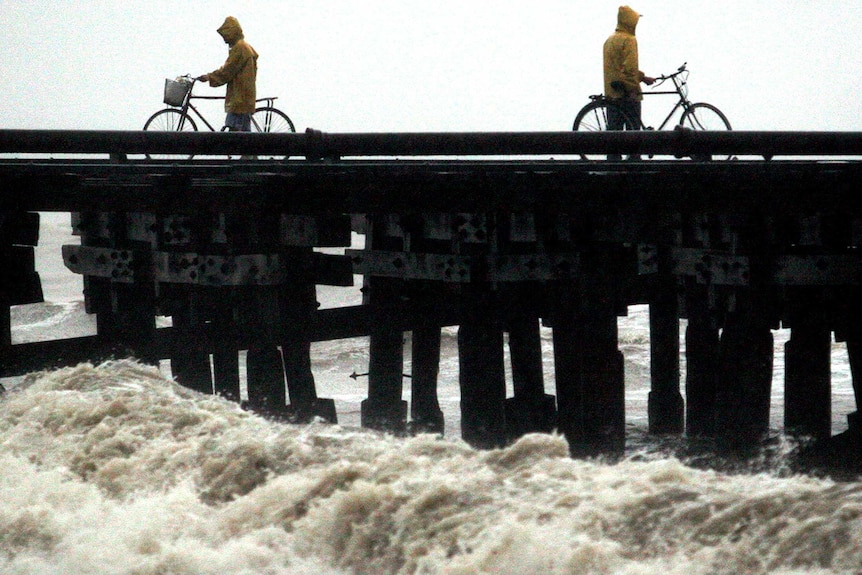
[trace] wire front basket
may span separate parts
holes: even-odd
[[[164,103],[171,106],[182,106],[185,99],[192,87],[192,81],[185,77],[179,77],[173,80],[169,79],[165,79],[164,96]]]

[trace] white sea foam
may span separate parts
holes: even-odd
[[[12,574],[48,573],[193,574],[420,573],[424,574],[723,573],[845,573],[860,569],[862,558],[862,486],[799,477],[783,478],[767,475],[732,475],[693,469],[674,459],[614,464],[571,460],[563,438],[531,434],[507,449],[481,452],[458,441],[425,436],[405,440],[339,426],[291,426],[266,421],[216,397],[197,395],[163,378],[157,370],[124,360],[98,366],[87,365],[35,375],[0,402],[0,572]]]
[[[698,471],[665,456],[661,445],[639,449],[633,458],[614,465],[568,459],[568,445],[559,437],[530,435],[508,449],[482,453],[458,442],[459,412],[457,330],[444,328],[438,393],[446,418],[447,440],[426,436],[404,440],[343,426],[287,426],[266,421],[218,398],[199,395],[174,384],[156,370],[126,361],[30,375],[0,402],[0,570],[2,574],[335,574],[415,574],[729,573],[849,573],[862,571],[860,483],[837,484],[808,478]],[[58,262],[59,244],[72,242],[65,218],[43,219],[46,240],[40,270],[50,303],[13,308],[13,336],[16,342],[93,333],[93,317],[84,314],[79,283]],[[367,338],[313,344],[311,357],[320,396],[336,398],[342,424],[356,426],[367,383],[348,376],[367,371]],[[644,435],[649,377],[648,308],[639,305],[620,321],[620,346],[626,360],[627,429],[634,435]],[[835,432],[854,406],[845,349],[833,347]],[[777,332],[773,424],[780,428],[782,332]],[[327,287],[317,293],[325,307],[357,303],[355,293]],[[553,344],[550,329],[542,330],[546,389],[553,394]],[[405,334],[405,373],[410,373],[409,334]],[[404,399],[409,399],[409,379],[405,380]],[[757,469],[776,469],[766,462]]]

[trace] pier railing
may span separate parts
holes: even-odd
[[[377,157],[396,156],[571,156],[591,154],[648,154],[684,157],[711,155],[739,155],[772,158],[778,156],[862,156],[862,132],[735,131],[709,132],[688,130],[609,132],[454,132],[420,133],[328,133],[308,128],[305,133],[175,132],[59,130],[0,130],[0,153],[109,154],[125,155],[146,154],[242,154],[277,155],[310,159],[371,156]]]

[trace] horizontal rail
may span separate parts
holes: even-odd
[[[651,154],[683,157],[696,155],[811,156],[862,156],[862,132],[722,131],[703,132],[686,130],[622,132],[473,132],[401,133],[327,133],[309,129],[304,133],[247,133],[59,130],[0,130],[0,154],[114,154],[123,155],[146,154],[243,154],[282,155],[312,159],[371,156],[493,156],[609,154]]]
[[[0,377],[19,376],[39,369],[67,367],[88,361],[95,362],[117,357],[131,356],[169,359],[177,348],[175,327],[163,327],[156,330],[152,341],[145,343],[137,342],[138,349],[131,349],[125,345],[97,335],[22,343],[0,348]],[[458,299],[446,305],[417,306],[401,303],[382,310],[366,305],[323,309],[313,312],[306,325],[304,335],[312,342],[369,336],[372,327],[385,319],[392,328],[410,332],[416,325],[452,326],[460,322],[459,308],[468,304]],[[207,351],[213,349],[215,341],[224,339],[225,334],[215,332],[211,325],[206,325],[194,342],[183,341],[183,345]],[[246,349],[261,341],[259,330],[241,330],[231,336],[237,338],[231,342],[238,349]]]

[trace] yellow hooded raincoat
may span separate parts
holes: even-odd
[[[615,32],[605,42],[603,51],[604,57],[604,90],[607,97],[614,99],[628,98],[636,100],[643,100],[643,94],[640,84],[646,75],[639,69],[638,47],[635,33],[640,15],[628,6],[620,6],[618,14],[618,24]]]
[[[255,111],[257,63],[258,53],[244,39],[242,28],[236,18],[229,16],[217,31],[229,46],[229,53],[227,59],[221,68],[208,74],[209,82],[212,87],[216,87],[227,84],[225,104],[225,111],[229,113],[242,114],[249,114]]]

